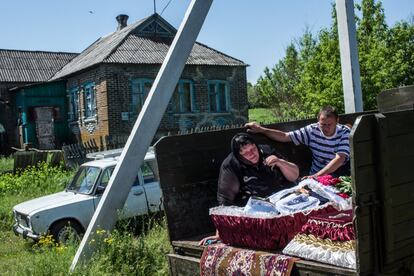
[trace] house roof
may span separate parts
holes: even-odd
[[[75,53],[57,52],[35,51],[14,50],[0,49],[0,82],[17,82],[21,83],[28,82],[41,82],[46,81],[50,78],[60,69],[77,55],[79,55]]]
[[[97,40],[53,76],[51,80],[59,79],[98,64],[103,63],[132,64],[161,64],[165,57],[177,30],[173,27],[158,14],[154,14],[151,16],[143,19],[133,24],[127,26]],[[200,43],[196,42],[187,61],[186,65],[211,65],[234,66],[248,66],[243,62]]]

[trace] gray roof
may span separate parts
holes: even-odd
[[[51,80],[59,79],[98,64],[103,63],[132,64],[162,64],[176,31],[170,24],[157,14],[155,14],[101,38],[96,41],[53,76]],[[210,65],[233,66],[246,66],[248,65],[239,60],[222,53],[207,46],[196,42],[188,59],[186,64],[191,65]],[[154,36],[154,22],[157,24],[155,28],[161,32]]]
[[[50,78],[60,69],[77,55],[79,54],[74,53],[56,52],[34,51],[12,50],[0,49],[0,82],[13,82],[24,83],[41,82],[46,81]]]

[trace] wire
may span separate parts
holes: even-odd
[[[172,1],[173,0],[169,0],[168,2],[162,10],[160,14],[161,16],[163,13]]]

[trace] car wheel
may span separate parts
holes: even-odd
[[[65,244],[66,243],[72,240],[75,241],[79,241],[81,236],[83,232],[82,229],[78,223],[74,221],[67,220],[63,220],[56,223],[51,227],[50,232],[53,236],[56,242]]]

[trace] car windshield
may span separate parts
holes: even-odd
[[[76,192],[81,193],[87,194],[91,192],[101,170],[101,169],[97,167],[81,166],[78,171],[70,185],[68,186],[67,190]]]

